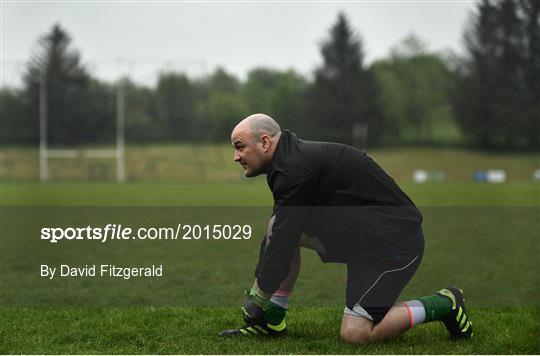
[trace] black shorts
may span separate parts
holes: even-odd
[[[412,235],[402,238],[387,246],[381,251],[364,254],[354,261],[347,263],[347,284],[345,313],[356,316],[363,317],[372,321],[376,324],[380,322],[395,303],[401,292],[417,270],[422,259],[424,247],[424,237],[421,229]]]

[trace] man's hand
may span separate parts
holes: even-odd
[[[264,311],[269,299],[265,297],[263,293],[257,288],[253,288],[250,293],[246,302],[242,308],[242,311],[244,319],[247,324],[257,324],[263,322]]]

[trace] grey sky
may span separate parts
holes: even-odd
[[[354,27],[364,40],[364,48],[368,62],[388,55],[389,49],[413,31],[428,43],[430,50],[459,50],[464,25],[474,5],[474,1],[433,1],[310,2],[266,2],[262,3],[230,2],[86,2],[14,2],[2,2],[2,83],[12,85],[18,82],[23,66],[39,36],[49,30],[54,22],[58,22],[72,34],[75,47],[81,51],[83,60],[96,76],[113,81],[122,71],[127,72],[138,81],[152,85],[160,68],[185,70],[192,75],[202,75],[220,65],[242,78],[251,67],[268,66],[280,69],[293,68],[307,76],[320,63],[319,44],[326,36],[339,11],[345,12]],[[120,65],[120,58],[124,58],[124,64]]]

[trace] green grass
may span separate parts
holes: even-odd
[[[228,328],[238,322],[237,310],[218,308],[70,308],[61,309],[41,308],[5,308],[0,311],[3,326],[0,331],[3,341],[0,345],[0,353],[98,354],[102,353],[153,354],[356,354],[507,354],[534,354],[539,352],[537,336],[539,331],[537,311],[529,309],[488,308],[475,310],[473,316],[477,330],[472,340],[465,342],[452,342],[446,339],[444,327],[436,323],[423,325],[389,342],[364,346],[354,346],[343,344],[338,338],[341,308],[297,308],[290,312],[288,335],[284,338],[263,340],[250,338],[222,339],[216,336],[215,330]]]
[[[186,151],[178,146],[160,147],[168,153],[168,164],[156,162],[162,181],[152,181],[152,172],[129,183],[64,181],[38,184],[24,168],[13,165],[9,174],[4,170],[0,184],[1,216],[1,264],[0,353],[105,353],[286,354],[361,354],[474,354],[539,353],[539,320],[538,253],[540,184],[527,182],[531,169],[538,167],[534,155],[509,155],[495,156],[461,151],[445,157],[444,151],[410,150],[405,152],[393,150],[375,152],[375,156],[400,177],[400,184],[421,208],[425,216],[426,252],[420,269],[402,294],[402,300],[432,292],[448,284],[458,284],[464,288],[476,335],[471,341],[454,343],[447,340],[444,328],[436,323],[421,326],[396,339],[379,344],[357,347],[343,344],[338,339],[345,284],[345,266],[335,264],[323,265],[311,250],[302,253],[302,268],[288,318],[289,336],[280,340],[224,339],[216,337],[217,331],[240,325],[239,307],[243,301],[242,290],[248,288],[257,254],[259,238],[263,235],[272,200],[264,179],[246,180],[224,168],[218,175],[222,180],[208,175],[199,181],[179,174],[180,168],[169,175],[169,168],[185,163]],[[254,238],[243,241],[194,241],[177,243],[149,242],[105,244],[47,243],[38,240],[39,227],[46,226],[121,223],[145,226],[161,226],[179,222],[215,223],[224,220],[253,224]],[[162,280],[99,281],[84,279],[46,281],[36,276],[36,267],[41,263],[88,263],[101,261],[121,264],[164,263],[168,272]],[[506,168],[510,175],[510,183],[495,185],[468,182],[469,169],[476,165],[480,168]],[[418,165],[427,169],[447,169],[450,182],[415,184],[409,182],[410,168]],[[173,157],[181,153],[183,158],[174,161]]]
[[[265,179],[261,177],[253,180],[245,179],[239,181],[216,183],[198,182],[141,182],[120,184],[112,182],[54,182],[39,184],[32,182],[1,182],[0,187],[0,196],[3,205],[48,206],[65,205],[156,205],[160,206],[181,205],[219,205],[268,206],[272,204],[272,196],[267,186]],[[404,182],[399,185],[420,206],[433,205],[457,206],[462,205],[538,205],[540,201],[540,184],[531,182],[520,182],[500,184],[487,184],[468,182],[452,182],[419,184]]]

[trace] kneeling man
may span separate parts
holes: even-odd
[[[361,344],[394,337],[419,324],[437,320],[444,322],[451,339],[469,339],[472,335],[472,324],[467,315],[461,289],[450,286],[433,294],[396,304],[399,294],[415,273],[422,259],[424,244],[421,213],[410,199],[378,164],[364,152],[343,144],[302,140],[286,129],[282,132],[276,121],[264,114],[254,114],[241,121],[233,130],[231,138],[235,151],[233,159],[243,167],[245,176],[250,177],[266,174],[269,187],[274,197],[274,205],[267,232],[262,241],[253,287],[242,310],[246,325],[239,329],[223,331],[221,335],[277,336],[286,333],[285,319],[289,298],[300,269],[300,246],[315,249],[323,261],[347,264],[346,302],[341,327],[341,337],[345,342]]]

